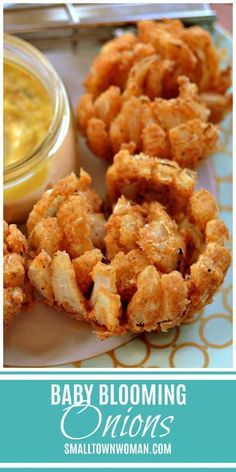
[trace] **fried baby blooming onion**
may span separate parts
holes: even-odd
[[[103,339],[114,335],[121,335],[127,332],[165,331],[191,317],[206,304],[211,302],[214,294],[220,286],[231,260],[230,254],[223,244],[228,235],[225,224],[217,218],[217,206],[212,195],[204,189],[194,192],[195,173],[179,167],[176,163],[142,155],[134,156],[125,151],[120,151],[106,174],[110,201],[113,208],[107,222],[103,219],[103,236],[93,238],[94,230],[90,225],[89,247],[84,242],[83,225],[89,225],[90,215],[101,215],[101,204],[96,194],[91,190],[89,176],[82,171],[79,179],[72,175],[60,182],[36,204],[28,220],[30,232],[29,240],[34,256],[29,268],[29,277],[33,285],[51,307],[62,310],[75,319],[88,321],[99,337]],[[51,231],[51,218],[54,218],[63,235],[58,244],[58,232]],[[71,198],[80,197],[71,207]],[[43,231],[41,225],[48,220],[49,228],[45,224]],[[74,217],[70,216],[70,208]],[[82,194],[86,197],[83,201]]]
[[[232,96],[226,93],[231,83],[230,68],[221,71],[218,52],[209,33],[199,26],[185,28],[179,20],[166,20],[161,22],[145,21],[139,22],[137,34],[127,33],[106,43],[95,59],[85,83],[86,92],[81,98],[78,105],[78,121],[81,131],[86,137],[91,150],[100,158],[112,160],[114,153],[125,148],[134,153],[144,152],[152,156],[175,160],[183,167],[193,168],[216,148],[218,140],[218,129],[212,124],[219,122],[232,107]]]
[[[112,86],[103,93],[94,102],[91,96],[87,94],[82,97],[78,109],[79,125],[86,136],[91,150],[99,157],[112,160],[113,155],[121,149],[128,149],[131,153],[143,151],[151,156],[170,159],[177,162],[183,167],[193,168],[217,148],[219,137],[218,128],[213,124],[208,122],[210,111],[200,99],[196,84],[190,83],[188,77],[182,76],[178,78],[179,90],[179,95],[173,99],[156,98],[152,101],[148,97],[143,95],[124,98],[117,87]]]
[[[137,82],[141,89],[141,93],[153,98],[153,90],[156,96],[167,98],[173,97],[177,91],[177,78],[181,75],[185,75],[198,85],[200,92],[212,92],[223,95],[231,84],[230,68],[221,71],[218,51],[213,43],[211,35],[204,29],[198,26],[194,26],[186,28],[180,20],[165,20],[157,22],[149,21],[140,21],[137,25],[137,34],[126,33],[106,43],[94,60],[89,74],[85,82],[86,91],[95,98],[112,85],[119,87],[123,93],[129,87],[131,82]]]

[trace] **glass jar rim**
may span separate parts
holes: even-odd
[[[12,62],[25,69],[40,81],[44,87],[48,92],[48,88],[40,75],[38,70],[38,74],[29,70],[26,63],[24,65],[22,58],[17,53],[23,53],[30,60],[37,61],[43,68],[46,75],[50,76],[50,85],[54,94],[53,113],[52,119],[48,130],[43,140],[29,153],[14,163],[4,166],[4,177],[9,176],[12,172],[21,170],[27,165],[31,164],[33,165],[35,161],[43,158],[45,150],[53,143],[55,134],[56,134],[60,126],[60,120],[62,112],[61,107],[62,103],[62,99],[66,94],[64,86],[56,71],[44,55],[35,47],[30,43],[18,37],[4,33],[4,61]],[[9,51],[13,54],[14,58],[10,57]]]

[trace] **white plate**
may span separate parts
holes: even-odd
[[[119,337],[115,337],[101,342],[92,331],[90,326],[85,322],[76,322],[63,313],[57,312],[47,307],[40,303],[36,303],[33,311],[29,313],[21,313],[14,321],[9,328],[5,345],[5,355],[4,357],[5,365],[23,367],[41,367],[52,366],[81,360],[95,356],[117,347],[133,338],[131,336]]]

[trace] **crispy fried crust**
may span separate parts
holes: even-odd
[[[224,223],[217,219],[217,207],[211,194],[205,190],[199,190],[189,196],[186,202],[185,213],[180,217],[179,207],[175,205],[178,218],[174,219],[158,201],[139,204],[128,201],[123,195],[118,201],[107,223],[105,241],[107,249],[107,262],[103,262],[103,253],[98,249],[91,249],[73,260],[66,251],[57,251],[52,258],[44,251],[36,256],[29,268],[29,276],[32,284],[43,296],[46,302],[54,308],[64,311],[77,320],[83,319],[88,321],[101,339],[127,332],[164,331],[181,324],[185,319],[193,317],[196,312],[212,301],[215,292],[219,289],[231,260],[230,252],[224,247],[224,241],[228,234]]]
[[[4,286],[5,288],[16,287],[20,287],[23,285],[25,276],[24,258],[23,256],[16,253],[9,253],[11,254],[6,254],[4,257]]]
[[[206,304],[211,302],[214,294],[220,287],[231,261],[230,253],[224,246],[224,242],[228,237],[228,232],[223,222],[217,218],[218,208],[213,196],[207,190],[201,189],[194,193],[194,174],[190,174],[192,179],[191,186],[186,185],[184,198],[180,199],[180,190],[176,190],[175,183],[180,181],[179,171],[184,172],[176,165],[168,167],[165,173],[160,171],[164,162],[157,159],[146,159],[144,155],[132,156],[126,151],[122,151],[114,158],[114,164],[108,169],[107,178],[110,199],[112,203],[117,202],[106,226],[107,255],[115,269],[117,291],[124,303],[128,304],[124,321],[125,329],[135,332],[152,330],[163,331],[179,324],[185,319],[192,316]],[[133,226],[131,247],[121,247],[123,220],[129,221],[135,209],[136,214],[143,215],[138,225]],[[160,191],[163,199],[162,181],[171,189],[165,196],[165,209],[156,199],[161,200],[154,191],[150,199],[149,189]],[[154,186],[154,170],[159,167],[159,178]],[[119,198],[121,194],[129,196],[134,202],[129,201],[123,196]]]
[[[169,131],[169,138],[173,160],[177,162],[182,167],[194,168],[210,154],[215,151],[219,143],[219,132],[217,128],[210,123],[203,123],[201,120],[195,119],[174,128]]]
[[[76,282],[76,277],[74,269],[69,256],[65,251],[58,251],[54,256],[51,263],[52,279],[52,287],[55,299],[56,304],[61,307],[75,319],[83,319],[86,315],[86,302]]]
[[[4,331],[6,332],[9,324],[22,309],[30,309],[33,304],[32,288],[29,283],[27,275],[28,259],[28,253],[29,253],[27,241],[25,237],[17,227],[17,226],[13,224],[9,225],[4,221],[4,269],[3,273],[4,285]]]
[[[40,200],[35,204],[28,218],[27,223],[27,227],[29,234],[33,229],[34,227],[41,219],[49,217],[54,217],[61,203],[71,194],[72,194],[78,190],[78,181],[74,173],[61,180],[54,186],[53,190],[50,190],[44,193]]]
[[[132,332],[155,331],[166,331],[169,327],[173,327],[180,324],[186,316],[186,309],[190,302],[187,297],[188,293],[187,287],[180,273],[176,272],[166,275],[160,275],[154,266],[150,265],[143,270],[138,277],[137,284],[137,291],[132,298],[127,309],[127,317],[128,327]]]
[[[136,36],[130,33],[128,33],[105,44],[101,50],[100,54],[95,58],[90,72],[85,82],[85,87],[87,91],[96,97],[102,92],[103,92],[110,86],[117,86],[122,90],[124,89],[128,76],[130,70],[135,63],[139,60],[154,53],[154,48],[150,45],[146,45],[138,42]]]
[[[86,252],[82,255],[72,260],[72,262],[75,272],[77,280],[79,287],[85,296],[91,285],[93,281],[92,276],[92,272],[97,263],[102,261],[103,257],[102,252],[98,249],[93,249]]]
[[[137,202],[145,200],[148,201],[156,200],[162,203],[171,211],[176,213],[184,210],[188,204],[188,201],[193,192],[196,179],[196,174],[188,169],[181,169],[177,163],[150,157],[143,154],[133,156],[128,151],[124,150],[118,153],[114,158],[114,163],[108,169],[106,176],[106,181],[110,203],[115,203],[121,194]]]
[[[217,292],[224,279],[225,274],[231,262],[231,257],[229,251],[224,247],[216,243],[208,243],[205,250],[196,263],[191,266],[190,271],[190,278],[186,281],[191,301],[187,311],[187,317],[192,318],[195,313],[201,309],[207,304],[212,303],[213,299],[213,295]]]
[[[102,204],[101,200],[97,194],[91,187],[91,178],[87,173],[81,170],[79,179],[73,174],[58,182],[51,191],[45,193],[32,209],[27,222],[27,226],[29,233],[29,244],[34,253],[38,253],[44,249],[52,258],[56,251],[66,250],[72,258],[76,258],[85,252],[91,250],[95,247],[102,248],[103,242],[105,219],[101,210]]]
[[[183,166],[194,167],[217,147],[219,134],[217,129],[213,124],[207,123],[210,112],[200,98],[195,84],[191,84],[186,76],[178,77],[179,97],[170,99],[157,98],[152,101],[145,95],[140,94],[131,87],[121,97],[118,87],[110,87],[93,102],[91,95],[87,94],[81,98],[81,106],[78,106],[78,117],[80,126],[83,132],[87,137],[89,146],[96,155],[102,158],[111,160],[114,153],[124,148],[136,153],[142,151],[151,156],[175,160]],[[195,139],[190,143],[191,135]]]
[[[218,207],[212,194],[208,191],[204,189],[200,189],[200,190],[194,193],[189,200],[188,211],[189,220],[195,224],[200,230],[204,230],[208,222],[215,219],[218,213]]]
[[[199,26],[185,28],[179,20],[166,20],[159,22],[146,20],[138,23],[138,34],[126,33],[108,42],[102,47],[100,52],[95,59],[85,83],[85,89],[95,97],[106,90],[110,86],[118,86],[122,91],[128,88],[128,85],[133,78],[137,82],[145,77],[146,90],[148,93],[148,85],[152,81],[146,71],[152,69],[143,66],[143,60],[153,60],[153,57],[157,57],[159,62],[157,69],[157,79],[154,83],[156,87],[162,87],[161,92],[165,97],[171,97],[176,93],[178,75],[186,75],[192,80],[197,83],[201,90],[214,90],[222,94],[226,91],[230,84],[230,74],[228,70],[220,70],[218,53],[208,32]],[[160,71],[166,60],[174,65],[163,77]],[[152,63],[152,68],[156,67]],[[138,75],[139,68],[141,71]]]
[[[95,59],[88,77],[85,82],[86,93],[81,97],[77,110],[80,129],[87,138],[90,148],[99,158],[112,160],[113,154],[122,149],[127,149],[133,153],[144,152],[151,156],[175,160],[182,166],[193,168],[218,146],[218,129],[211,123],[218,123],[232,107],[232,96],[225,93],[231,84],[231,69],[220,70],[219,56],[209,33],[199,26],[185,28],[181,22],[176,27],[176,20],[158,22],[147,21],[138,22],[138,36],[128,33],[107,43]],[[190,137],[194,134],[193,143]],[[195,123],[188,125],[190,121]],[[176,132],[170,132],[174,128]],[[212,122],[207,124],[208,119]]]
[[[145,220],[144,218],[145,214],[145,210],[138,205],[133,204],[124,197],[121,197],[115,206],[112,214],[106,224],[106,231],[104,240],[106,247],[106,253],[109,260],[111,260],[117,252],[123,251],[126,253],[137,247],[137,238],[138,230],[143,227]]]
[[[230,85],[230,72],[228,68],[225,71],[220,69],[218,52],[212,41],[210,34],[203,28],[196,26],[185,28],[180,23],[177,28],[174,19],[161,22],[143,21],[138,24],[138,39],[145,43],[152,44],[157,52],[166,58],[175,61],[175,72],[172,80],[173,86],[179,73],[186,75],[198,85],[201,91],[208,91],[213,90],[219,93],[224,94]]]
[[[176,92],[176,84],[178,76],[182,74],[189,76],[193,76],[197,60],[194,54],[188,46],[178,37],[183,28],[179,28],[178,33],[174,30],[163,28],[161,22],[143,21],[138,24],[138,37],[141,42],[150,44],[155,48],[156,53],[160,55],[162,59],[167,59],[173,61],[174,65],[174,69],[170,75],[166,77],[165,86],[165,96],[169,97],[174,95]]]
[[[223,120],[224,116],[232,109],[232,102],[233,98],[232,95],[222,95],[219,93],[209,92],[205,92],[200,94],[200,99],[207,107],[209,111],[210,109],[210,116],[209,118],[212,123],[218,123]]]
[[[147,258],[150,264],[153,264],[160,272],[169,273],[175,270],[179,270],[181,260],[185,253],[185,242],[182,235],[179,232],[177,224],[175,222],[157,202],[150,204],[159,208],[155,208],[155,214],[152,214],[149,222],[144,227],[139,230],[138,235],[137,243]],[[152,213],[154,213],[152,208]]]
[[[222,283],[231,259],[230,252],[223,246],[228,233],[224,223],[217,218],[218,208],[212,195],[205,189],[194,191],[195,173],[179,167],[177,163],[150,157],[143,154],[133,156],[126,150],[122,150],[115,156],[114,163],[107,172],[107,183],[112,210],[106,225],[101,209],[101,202],[90,186],[90,177],[82,172],[82,182],[68,176],[76,191],[62,193],[67,184],[59,182],[49,195],[55,194],[49,199],[44,197],[33,210],[33,224],[30,241],[34,257],[29,267],[29,277],[32,284],[41,295],[45,303],[54,308],[65,312],[76,320],[87,320],[101,339],[130,332],[137,333],[148,331],[165,331],[182,323],[185,319],[193,317],[196,312],[212,301],[214,295]],[[8,253],[8,227],[4,227],[7,274],[5,276],[6,304],[10,318],[23,302],[24,293],[18,286],[23,281],[22,254],[16,254],[12,260]],[[24,239],[12,235],[12,244],[21,239],[18,248],[24,248]],[[53,207],[53,216],[47,216],[50,212]]]
[[[43,249],[33,260],[30,264],[28,273],[29,279],[31,283],[38,292],[48,301],[52,302],[54,297],[53,293],[52,282],[52,278],[51,263],[52,259],[48,253]]]
[[[152,101],[157,97],[162,97],[165,93],[165,81],[170,75],[173,71],[174,67],[174,62],[168,59],[164,60],[158,54],[155,54],[145,57],[139,61],[131,68],[123,95],[123,99],[127,100],[132,97],[138,97],[142,95],[147,95]]]
[[[115,255],[111,261],[111,266],[115,269],[116,277],[116,285],[118,294],[121,296],[122,301],[126,302],[130,301],[137,289],[137,277],[144,269],[148,265],[148,261],[146,257],[142,251],[138,248],[132,250],[125,254],[124,252],[119,252]]]
[[[32,230],[29,235],[28,242],[31,249],[37,253],[41,252],[43,249],[51,256],[58,250],[59,250],[62,245],[63,239],[63,234],[56,217],[49,217],[47,218],[43,218],[36,224]]]
[[[88,219],[88,210],[87,203],[85,199],[79,195],[72,195],[62,204],[57,213],[57,220],[59,225],[63,232],[65,240],[64,241],[64,246],[72,257],[76,257],[93,248],[90,225]]]
[[[215,149],[218,141],[218,132],[216,127],[211,124],[206,125],[210,112],[200,100],[198,95],[196,86],[190,83],[186,77],[179,77],[178,81],[179,87],[179,97],[167,100],[162,98],[156,98],[152,103],[148,98],[143,96],[137,97],[132,97],[124,102],[119,114],[110,124],[109,131],[110,145],[114,153],[119,151],[124,143],[134,143],[136,152],[145,151],[151,156],[164,157],[181,162],[171,144],[171,132],[174,127],[178,140],[185,140],[184,132],[194,133],[195,141],[195,161],[190,158],[186,152],[184,165],[188,167],[193,167]],[[202,149],[203,144],[205,144],[204,153]],[[98,154],[95,147],[94,152]]]
[[[120,321],[122,309],[120,297],[117,293],[116,286],[116,277],[114,268],[99,262],[94,268],[92,274],[94,285],[90,303],[92,310],[89,314],[89,319],[96,324],[106,328],[107,331],[115,334],[119,334],[121,330],[120,327]]]
[[[3,300],[4,306],[4,332],[6,332],[10,323],[14,318],[22,309],[23,305],[25,301],[25,295],[23,291],[20,287],[15,287],[17,288],[4,288],[4,296]]]

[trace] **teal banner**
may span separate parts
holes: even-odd
[[[157,380],[128,380],[128,378],[108,380],[81,380],[79,375],[76,380],[57,380],[56,376],[50,380],[13,380],[9,378],[0,381],[0,463],[81,463],[236,463],[235,431],[236,417],[236,384],[234,379],[208,380],[159,380],[156,374]]]

